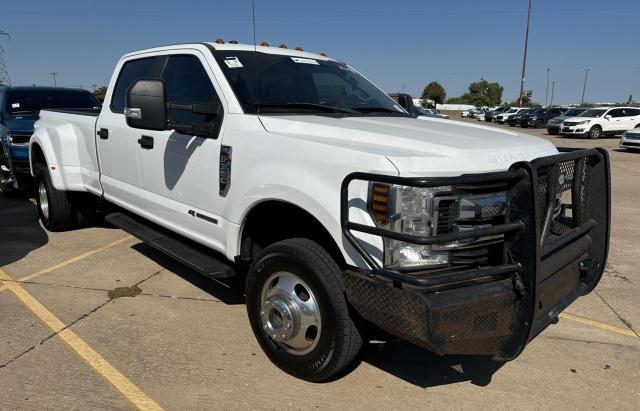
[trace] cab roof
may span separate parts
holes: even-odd
[[[310,58],[323,61],[335,61],[334,59],[320,54],[297,50],[292,48],[285,48],[270,46],[265,46],[249,44],[223,43],[223,44],[212,42],[204,42],[200,43],[190,43],[169,45],[141,50],[135,51],[127,54],[123,57],[131,56],[143,53],[156,52],[170,50],[176,48],[182,48],[186,46],[191,46],[204,45],[216,51],[240,51],[251,52],[255,51],[261,53],[281,55],[301,57],[306,58]]]

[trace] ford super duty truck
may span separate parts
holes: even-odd
[[[349,65],[323,55],[266,46],[204,43],[161,47],[127,54],[117,63],[102,110],[43,110],[30,142],[30,166],[37,183],[37,203],[41,222],[48,230],[67,230],[93,220],[97,207],[112,209],[105,219],[202,274],[220,280],[246,274],[246,306],[252,330],[267,356],[286,373],[317,382],[336,375],[355,359],[365,337],[363,329],[381,329],[439,354],[474,354],[505,360],[514,358],[573,301],[596,287],[605,266],[609,244],[610,186],[608,153],[603,149],[559,150],[545,140],[504,130],[441,119],[418,120]]]

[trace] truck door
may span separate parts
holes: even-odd
[[[111,96],[106,96],[110,104],[102,110],[96,125],[98,156],[101,174],[100,179],[105,198],[123,207],[138,213],[143,212],[143,206],[139,162],[139,147],[137,142],[140,131],[127,126],[124,114],[125,96],[129,87],[138,79],[154,77],[154,72],[159,72],[161,62],[157,57],[146,58],[129,60],[123,63],[120,70]]]
[[[141,130],[141,145],[137,148],[140,154],[141,178],[146,216],[157,223],[190,238],[223,252],[226,247],[226,240],[221,226],[223,222],[220,216],[224,199],[219,193],[219,162],[222,136],[224,107],[220,109],[219,115],[201,114],[182,109],[168,109],[168,121],[186,125],[191,124],[215,123],[216,134],[208,137],[196,136],[173,130],[159,131]],[[185,50],[182,54],[170,54],[160,78],[164,79],[167,102],[187,105],[195,103],[221,103],[220,94],[216,89],[215,78],[203,55],[195,50]]]

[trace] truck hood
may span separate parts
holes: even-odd
[[[403,117],[348,117],[340,118],[325,116],[301,115],[289,116],[261,116],[260,118],[266,130],[287,137],[334,146],[339,148],[385,156],[395,165],[401,175],[414,176],[453,176],[468,173],[504,170],[517,161],[527,160],[557,153],[556,148],[548,141],[532,136],[475,124],[435,118],[424,118],[420,120]]]
[[[37,116],[25,116],[23,117],[9,117],[5,119],[4,125],[10,132],[22,134],[32,134],[34,130],[34,124],[37,119]]]

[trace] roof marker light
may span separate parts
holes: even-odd
[[[296,47],[295,50],[298,51],[304,51],[302,47]]]
[[[215,41],[216,44],[223,44],[226,42],[221,38],[217,38]]]
[[[322,55],[320,56],[327,57],[327,54],[324,52],[322,52],[318,54]]]
[[[268,47],[270,46],[268,42],[264,41],[260,43],[260,46]]]
[[[279,45],[279,48],[285,49],[289,49],[288,48],[286,45],[286,44],[283,43]]]

